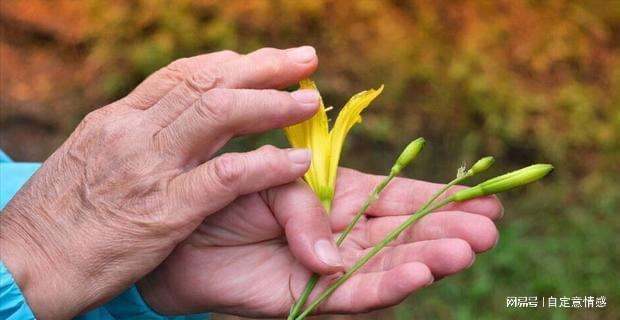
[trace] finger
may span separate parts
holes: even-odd
[[[264,48],[221,64],[215,64],[199,66],[197,65],[185,72],[184,80],[147,111],[147,115],[163,128],[170,123],[185,110],[190,107],[205,93],[214,88],[251,88],[255,89],[276,88],[281,88],[295,83],[302,79],[307,77],[315,70],[318,63],[316,53],[312,47],[306,46],[285,50]]]
[[[302,176],[310,166],[310,151],[303,149],[279,149],[272,146],[264,146],[256,150],[245,153],[228,153],[217,157],[203,164],[192,170],[178,176],[170,182],[169,188],[174,196],[182,211],[179,215],[182,220],[188,215],[200,222],[208,215],[224,207],[238,196],[260,191],[275,186],[291,182]]]
[[[444,185],[439,184],[403,178],[395,178],[381,194],[379,200],[368,209],[367,214],[374,216],[385,216],[410,214],[421,207],[421,205]],[[339,170],[334,201],[332,209],[332,224],[337,231],[345,227],[374,188],[385,177],[366,174],[350,169],[343,168]],[[493,219],[497,219],[502,216],[503,208],[497,197],[490,196],[477,198],[461,203],[450,204],[440,209],[463,211],[483,215]],[[463,187],[456,186],[446,194],[450,194]]]
[[[429,214],[416,223],[405,231],[391,245],[395,246],[400,244],[426,240],[430,240],[446,238],[459,238],[465,240],[472,248],[476,252],[483,252],[488,250],[495,246],[499,238],[499,233],[494,223],[488,218],[484,216],[460,211],[443,211]],[[409,216],[388,216],[369,219],[367,223],[367,247],[373,246],[382,240],[386,235],[405,221]]]
[[[367,312],[376,309],[388,307],[399,303],[412,293],[432,283],[433,277],[428,267],[421,263],[415,262],[400,265],[387,271],[356,274],[335,291],[333,295],[329,298],[319,308],[319,313],[354,313]],[[322,290],[315,290],[315,295]],[[313,297],[308,301],[314,301]]]
[[[436,277],[442,277],[456,273],[471,266],[475,259],[475,254],[467,242],[461,239],[437,239],[404,244],[398,246],[386,248],[361,269],[364,272],[372,272],[388,270],[404,263],[416,262],[420,262],[428,266],[432,273]],[[345,256],[345,265],[355,263],[356,257],[349,257]],[[366,254],[370,249],[362,251],[362,254]]]
[[[282,88],[297,83],[298,81],[307,77],[315,70],[318,64],[318,60],[315,49],[310,46],[302,46],[300,47],[287,49],[263,48],[234,60],[229,61],[223,64],[219,70],[221,81],[221,86],[227,88],[252,88],[256,89],[273,88]]]
[[[312,116],[317,110],[319,103],[319,94],[314,90],[300,90],[292,93],[274,90],[230,89],[215,89],[208,92],[190,108],[183,113],[171,124],[160,131],[157,137],[165,149],[175,154],[208,156],[217,150],[233,136],[250,133],[260,132],[275,128],[279,128],[299,122]]]
[[[167,66],[157,71],[148,77],[129,94],[124,100],[131,106],[135,108],[144,110],[149,108],[155,104],[169,92],[182,83],[188,74],[191,74],[192,70],[203,69],[239,57],[238,53],[227,50],[212,53],[204,54],[188,58],[182,58],[171,63]]]
[[[292,254],[306,267],[312,271],[322,274],[332,274],[343,270],[343,263],[342,258],[333,238],[329,223],[329,219],[325,212],[321,203],[309,187],[299,179],[298,181],[270,189],[266,193],[267,202],[272,209],[276,218],[284,230]]]

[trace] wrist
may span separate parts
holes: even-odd
[[[18,216],[5,212],[0,218],[0,224],[2,228],[0,239],[0,256],[5,266],[10,272],[29,306],[37,319],[59,319],[70,318],[78,314],[85,307],[79,303],[84,300],[77,298],[82,296],[75,273],[59,255],[53,253],[57,250],[37,237],[36,233],[32,232],[28,222]]]

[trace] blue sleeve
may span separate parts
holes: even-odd
[[[160,315],[151,309],[142,298],[135,285],[124,292],[103,306],[88,312],[75,318],[81,320],[137,319],[176,320],[208,319],[208,314],[169,317]],[[34,316],[23,295],[9,271],[0,260],[0,319],[17,320],[34,319]],[[0,149],[0,211],[5,206],[21,187],[36,171],[40,167],[40,163],[20,163],[14,162]]]
[[[0,319],[12,320],[35,319],[33,314],[30,308],[26,302],[19,287],[16,284],[12,276],[0,260]]]

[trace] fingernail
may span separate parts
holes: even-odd
[[[315,58],[316,54],[316,52],[314,48],[310,46],[301,46],[303,47],[299,47],[286,50],[286,53],[290,59],[298,63],[307,63],[311,61]]]
[[[433,276],[431,276],[429,280],[425,286],[425,287],[430,285],[435,282],[433,281],[435,280]]]
[[[319,100],[319,95],[316,90],[302,89],[303,90],[298,90],[291,93],[291,97],[295,100],[302,106],[314,109],[318,106]]]
[[[290,160],[294,163],[301,164],[306,164],[310,162],[311,160],[311,153],[309,149],[297,149],[293,148],[295,149],[289,149],[287,155]]]
[[[492,248],[495,248],[496,247],[498,243],[500,238],[499,235],[499,233],[494,243]]]
[[[315,252],[320,260],[326,264],[333,266],[343,266],[343,262],[338,250],[334,243],[330,241],[322,239],[317,241],[314,246]]]
[[[471,267],[474,263],[476,259],[476,255],[474,254],[472,254],[472,258],[470,263],[469,264],[466,268],[467,268]]]

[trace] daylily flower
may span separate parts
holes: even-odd
[[[292,146],[298,148],[309,148],[312,152],[312,160],[310,168],[304,177],[307,183],[320,199],[328,213],[332,201],[341,151],[346,136],[351,128],[362,120],[360,113],[383,91],[383,85],[378,89],[372,89],[355,94],[345,105],[340,112],[331,130],[328,127],[327,111],[321,98],[319,110],[312,118],[284,129],[287,137]],[[314,82],[310,79],[300,80],[300,89],[311,89],[318,90]]]

